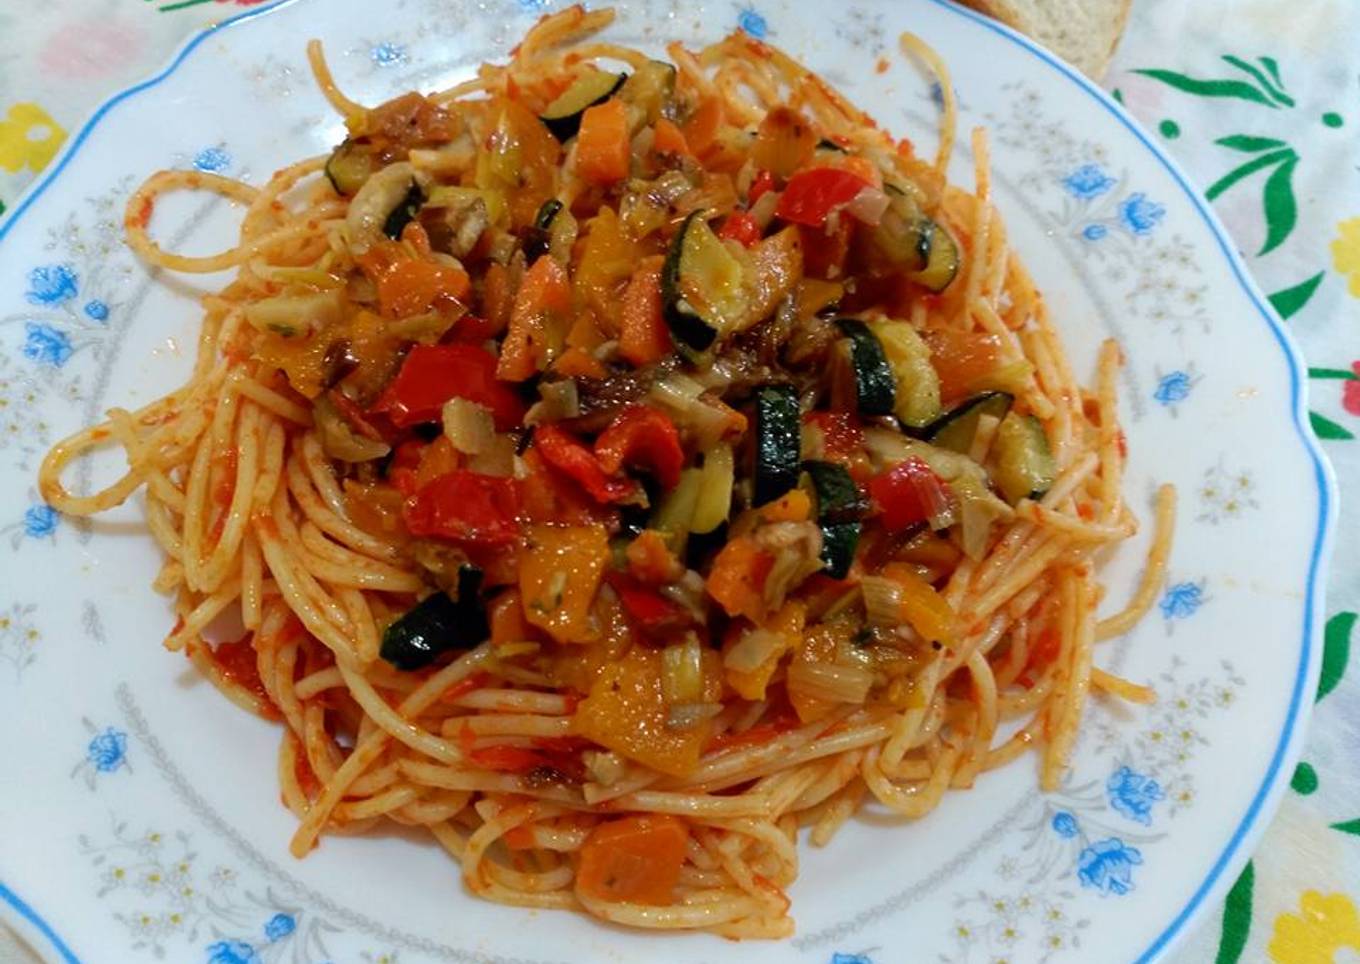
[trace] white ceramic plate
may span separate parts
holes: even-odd
[[[170,623],[167,604],[148,590],[159,560],[132,504],[90,526],[57,517],[37,500],[33,473],[45,447],[111,405],[145,404],[186,373],[199,315],[193,298],[224,280],[152,276],[119,241],[122,202],[140,177],[163,166],[195,166],[260,182],[278,165],[326,150],[342,132],[305,70],[304,39],[320,35],[343,87],[363,102],[467,77],[481,59],[501,58],[547,3],[540,0],[403,0],[379,9],[367,0],[304,0],[247,15],[191,41],[165,72],[102,107],[0,231],[0,716],[5,776],[0,801],[0,910],[53,960],[291,961],[682,962],[1127,961],[1159,957],[1233,878],[1259,836],[1289,773],[1316,683],[1318,616],[1333,502],[1329,471],[1305,425],[1298,355],[1195,190],[1128,117],[1096,88],[1029,42],[940,0],[852,4],[628,2],[612,34],[643,46],[714,38],[739,26],[804,58],[884,123],[934,149],[934,108],[926,81],[893,52],[901,29],[921,33],[952,65],[965,131],[985,123],[993,139],[998,202],[1085,375],[1099,340],[1114,333],[1129,356],[1122,404],[1132,461],[1127,496],[1145,516],[1154,483],[1176,482],[1183,503],[1168,587],[1150,616],[1128,639],[1104,646],[1098,661],[1158,688],[1160,702],[1146,711],[1093,702],[1071,780],[1059,793],[1039,795],[1031,758],[986,777],[914,825],[866,815],[822,851],[806,850],[793,897],[798,936],[782,944],[629,933],[569,914],[533,913],[473,901],[439,848],[416,838],[330,839],[303,863],[286,853],[294,819],[277,802],[274,729],[232,707],[159,644]],[[189,198],[163,214],[178,250],[206,251],[226,244],[234,227],[230,207]],[[1146,534],[1108,561],[1109,607],[1126,598],[1140,569]],[[953,177],[969,184],[971,159],[960,150]]]

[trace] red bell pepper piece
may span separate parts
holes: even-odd
[[[491,411],[497,429],[504,432],[521,424],[524,413],[523,403],[512,388],[495,377],[497,358],[483,348],[469,344],[416,345],[408,353],[400,370],[371,410],[386,414],[398,428],[438,420],[444,403],[457,396],[484,406]]]
[[[456,470],[431,480],[403,505],[403,519],[409,532],[416,537],[437,537],[484,546],[507,545],[519,539],[519,501],[516,483],[513,479],[485,475],[465,470]]]
[[[748,204],[753,205],[762,195],[776,187],[776,180],[771,171],[762,169],[755,176],[752,181],[747,193]]]
[[[600,467],[608,474],[615,475],[626,465],[651,471],[664,488],[669,489],[678,484],[684,463],[684,455],[677,428],[670,418],[658,410],[644,405],[632,405],[623,410],[597,438],[594,448]]]
[[[611,478],[593,452],[577,439],[555,425],[540,425],[534,431],[534,448],[550,466],[577,483],[598,503],[624,503],[638,495],[638,485],[631,480]]]
[[[725,221],[718,233],[718,238],[735,240],[745,247],[750,247],[761,239],[761,230],[754,217],[747,212],[734,211]]]
[[[801,171],[790,179],[780,199],[775,214],[783,220],[812,227],[823,225],[834,209],[851,201],[866,187],[872,186],[864,178],[852,172],[836,168],[821,167]]]
[[[869,494],[880,510],[879,520],[890,532],[899,532],[913,525],[942,515],[949,510],[952,500],[948,488],[923,459],[911,456],[872,479],[868,484]]]
[[[641,584],[626,574],[619,572],[612,572],[607,579],[618,595],[624,611],[637,628],[647,633],[665,632],[681,628],[692,621],[690,613],[677,603],[663,596],[655,590]]]

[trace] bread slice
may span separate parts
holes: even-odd
[[[1026,34],[1060,56],[1094,80],[1099,80],[1106,70],[1127,22],[1131,0],[961,0],[966,4]]]

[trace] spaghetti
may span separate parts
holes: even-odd
[[[1012,250],[990,197],[986,137],[974,131],[975,192],[945,182],[955,121],[950,97],[939,158],[926,162],[787,55],[739,33],[697,52],[672,43],[669,64],[593,38],[613,14],[572,8],[539,21],[506,65],[487,65],[459,87],[366,108],[340,93],[314,41],[308,53],[319,84],[350,132],[333,154],[287,166],[259,188],[203,172],[157,172],[128,201],[127,242],[147,263],[184,272],[237,271],[227,288],[206,298],[197,362],[185,386],[136,412],[122,409],[53,447],[40,470],[41,495],[62,512],[91,516],[143,492],[148,526],[166,556],[154,588],[172,595],[178,619],[167,639],[238,705],[283,725],[277,769],[284,802],[300,820],[291,850],[304,857],[325,833],[358,833],[385,821],[426,828],[459,863],[469,890],[508,905],[573,909],[631,926],[774,938],[793,932],[785,889],[796,876],[798,828],[822,846],[866,803],[915,818],[982,774],[1035,749],[1045,789],[1061,781],[1091,688],[1140,703],[1154,694],[1093,665],[1095,642],[1127,631],[1152,604],[1170,547],[1174,492],[1159,491],[1152,557],[1128,609],[1100,621],[1096,557],[1137,529],[1120,493],[1125,451],[1114,405],[1119,349],[1102,347],[1093,392],[1078,385],[1041,297]],[[163,251],[150,232],[157,200],[177,190],[214,192],[245,207],[237,245],[197,258]],[[70,462],[112,443],[126,453],[127,473],[94,495],[70,493],[60,479]],[[246,637],[209,642],[222,615],[239,611]],[[945,69],[917,39],[902,46]]]

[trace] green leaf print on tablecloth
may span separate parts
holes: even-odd
[[[1283,320],[1287,320],[1300,310],[1311,298],[1325,277],[1326,271],[1321,271],[1300,284],[1276,292],[1268,296],[1269,301]]]
[[[1219,946],[1214,964],[1238,964],[1250,933],[1253,912],[1252,907],[1255,873],[1253,864],[1250,860],[1229,892],[1225,901]]]
[[[1316,698],[1319,702],[1338,685],[1344,675],[1349,659],[1351,634],[1358,615],[1353,612],[1342,612],[1332,617],[1326,624],[1322,665]]]

